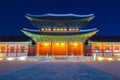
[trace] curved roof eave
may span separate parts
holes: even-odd
[[[36,30],[32,29],[23,28],[23,30],[27,31],[36,32],[40,32],[40,30]]]
[[[67,16],[68,18],[68,16],[79,17],[87,17],[94,16],[94,14],[83,15],[73,14],[74,13],[66,14],[51,14],[51,13],[40,15],[36,15],[28,14],[27,12],[26,16],[35,17],[39,17],[52,16],[59,17],[63,17]]]
[[[55,20],[49,19],[50,20],[46,19],[40,19],[32,17],[25,17],[31,21],[39,21],[44,22],[42,21],[47,22],[70,22],[83,21],[91,21],[95,16],[91,17],[88,17],[81,19],[68,20],[61,20],[57,19],[59,20]]]
[[[97,30],[97,28],[92,28],[94,29],[81,29],[80,32],[89,32]],[[39,30],[37,30],[24,28],[22,29],[29,32],[42,32]],[[54,31],[49,31],[52,32],[56,32]],[[69,32],[71,31],[67,31],[65,32]],[[59,31],[62,32],[64,31]],[[46,32],[47,32],[47,31],[46,30]]]
[[[62,31],[57,32],[53,31],[46,31],[42,32],[37,30],[38,31],[29,29],[23,29],[22,32],[26,32],[32,34],[39,35],[43,35],[54,36],[52,35],[57,36],[64,36],[77,35],[90,33],[96,31],[94,32],[98,31],[97,28],[95,28],[93,29],[81,30],[77,32],[73,32],[67,31],[66,32]]]
[[[96,34],[98,31],[98,30],[91,32],[83,34],[72,35],[68,36],[69,35],[65,36],[61,35],[60,36],[48,35],[43,35],[31,33],[23,30],[21,30],[25,35],[33,39],[34,41],[39,42],[37,41],[42,42],[53,42],[53,41],[57,42],[55,41],[60,42],[84,42],[89,38]]]
[[[35,21],[44,22],[69,22],[73,21],[71,22],[82,21],[90,21],[95,17],[94,14],[84,15],[70,14],[48,14],[40,15],[36,15],[26,14],[25,17],[31,21]]]

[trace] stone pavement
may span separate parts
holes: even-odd
[[[81,62],[84,64],[88,66],[92,67],[96,69],[104,72],[118,77],[120,78],[120,61],[84,61],[86,62]]]
[[[120,79],[117,78],[111,75],[106,74],[102,72],[87,66],[83,65],[84,64],[78,61],[68,61],[60,60],[58,61],[42,61],[35,65],[33,65],[29,67],[15,71],[11,72],[0,77],[0,80],[120,80]]]

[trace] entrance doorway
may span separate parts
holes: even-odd
[[[69,42],[51,42],[53,43],[49,42],[50,43],[44,42],[38,42],[36,46],[37,46],[37,56],[79,56],[83,55],[83,43],[81,42],[74,43],[72,42],[73,43]]]
[[[52,45],[52,56],[67,56],[68,54],[68,44],[64,42],[65,43],[61,42],[53,42]]]

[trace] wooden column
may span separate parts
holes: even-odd
[[[113,44],[111,44],[111,50],[112,56],[114,56],[113,51]]]
[[[18,44],[16,44],[16,55],[17,57],[18,49]]]
[[[54,56],[52,54],[52,41],[51,43],[50,52],[50,56]]]
[[[40,46],[39,42],[37,42],[36,47],[36,52],[37,54],[35,55],[39,56],[40,52],[39,54]]]
[[[69,56],[69,42],[67,43],[67,47],[68,51],[67,49],[68,53],[67,51],[67,56]]]
[[[102,43],[102,53],[104,57],[104,45]]]
[[[6,45],[7,47],[6,56],[8,56],[9,49],[8,48],[8,44]]]
[[[83,56],[83,47],[84,49],[83,45],[84,47],[83,42],[80,43],[80,47],[81,49],[80,48],[81,52],[80,54],[82,54],[79,56]]]

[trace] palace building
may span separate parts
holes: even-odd
[[[84,55],[83,48],[84,50],[85,41],[91,37],[99,31],[96,28],[92,29],[88,29],[82,30],[82,28],[86,27],[89,22],[95,17],[93,14],[88,15],[84,15],[68,14],[52,14],[36,15],[32,15],[28,14],[27,13],[26,18],[30,20],[33,25],[33,26],[37,28],[37,30],[27,29],[24,28],[22,31],[24,34],[33,39],[36,43],[36,56],[44,56],[48,55],[55,56],[69,56],[73,55],[76,56],[80,56]]]
[[[0,56],[20,56],[24,55],[29,56],[90,56],[94,53],[95,53],[100,56],[106,56],[108,55],[113,56],[119,54],[120,50],[120,45],[119,47],[120,42],[120,38],[114,37],[113,38],[109,37],[97,37],[92,35],[94,35],[98,32],[97,28],[89,29],[84,29],[88,24],[88,23],[94,19],[94,14],[85,15],[69,14],[52,14],[36,15],[26,14],[25,16],[33,25],[36,29],[31,29],[23,28],[23,30],[20,30],[27,36],[23,37],[4,37],[6,36],[0,37]],[[117,38],[117,42],[116,40]]]

